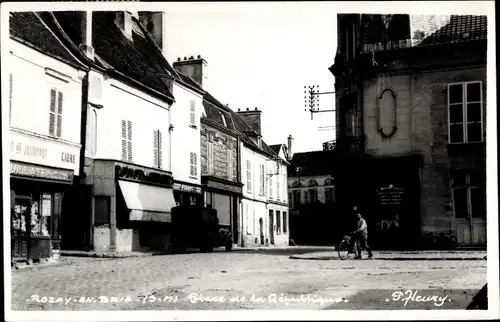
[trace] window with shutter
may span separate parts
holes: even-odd
[[[122,146],[122,159],[123,161],[127,161],[127,125],[125,120],[122,120],[121,123],[121,128],[122,134],[121,138]]]
[[[153,153],[154,163],[153,161],[154,167],[159,167],[159,155],[158,146],[159,148],[158,141],[158,130],[154,130],[153,133]]]
[[[247,191],[250,192],[252,191],[252,180],[251,161],[249,160],[248,159],[246,163],[247,167],[246,175],[247,177]]]
[[[208,174],[211,175],[213,174],[213,164],[214,160],[213,149],[213,144],[212,142],[208,142],[207,144],[207,148],[208,170]]]
[[[227,151],[227,164],[228,170],[227,168],[228,179],[231,180],[232,180],[233,176],[233,164],[232,159],[233,161],[232,153],[233,151],[229,149]]]
[[[269,181],[269,196],[272,200],[273,196],[273,178],[274,177],[270,176]]]
[[[10,74],[9,75],[9,126],[11,123],[12,107],[13,89],[13,77],[12,73]]]
[[[158,167],[161,168],[162,168],[162,134],[160,130],[158,130]]]
[[[278,175],[276,179],[277,193],[277,200],[280,200],[280,176]]]
[[[192,152],[190,154],[190,176],[197,176],[197,157],[196,153]]]
[[[89,108],[88,110],[87,119],[86,144],[86,151],[89,156],[95,156],[97,148],[97,112],[94,108]]]
[[[49,125],[49,134],[53,136],[55,135],[56,121],[56,106],[57,94],[55,89],[51,89],[50,96],[50,106]]]
[[[195,102],[196,101],[192,100],[190,102],[190,125],[195,126],[196,126],[196,111]]]
[[[133,152],[132,141],[132,123],[131,121],[127,121],[127,157],[129,162],[131,162],[133,161],[133,157],[132,150]]]
[[[58,92],[57,117],[57,127],[56,132],[57,132],[56,136],[59,137],[61,137],[62,126],[62,122],[63,104],[63,94],[62,92]]]

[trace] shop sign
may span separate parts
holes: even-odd
[[[156,184],[171,187],[173,183],[173,179],[171,175],[167,174],[163,174],[158,172],[150,171],[138,168],[132,168],[134,167],[115,165],[115,175],[116,179],[126,179],[144,183]]]
[[[18,176],[39,178],[44,179],[72,182],[73,178],[73,171],[64,169],[54,169],[41,166],[37,165],[33,165],[20,163],[13,161],[11,161],[10,174]]]
[[[207,188],[210,188],[223,190],[239,194],[243,193],[242,192],[242,188],[240,187],[235,186],[227,184],[209,180],[207,183]]]
[[[41,138],[33,135],[11,130],[10,133],[10,159],[17,161],[65,169],[72,169],[78,176],[80,152],[80,148],[78,145],[74,145],[62,142],[52,139]]]
[[[201,194],[202,192],[201,188],[195,186],[177,183],[174,183],[173,186],[173,190],[181,191],[185,192],[196,193]]]

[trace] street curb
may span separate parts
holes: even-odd
[[[483,257],[468,257],[456,258],[422,257],[387,257],[379,258],[375,257],[374,260],[381,260],[404,261],[408,261],[431,260],[449,260],[453,261],[474,260],[487,260]],[[321,257],[323,256],[306,257],[293,255],[289,257],[289,259],[306,260],[340,260],[340,258],[336,256],[327,256]]]

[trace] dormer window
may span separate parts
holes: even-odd
[[[220,113],[222,120],[224,126],[227,127],[227,122],[225,117],[223,113],[221,111]]]

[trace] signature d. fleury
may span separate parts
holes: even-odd
[[[433,295],[431,296],[424,296],[418,295],[418,290],[406,290],[405,292],[401,291],[396,291],[391,294],[392,298],[392,301],[400,301],[404,302],[405,308],[408,302],[421,302],[423,303],[428,302],[432,302],[435,306],[439,307],[443,306],[446,300],[451,301],[451,299],[448,299],[448,295],[444,296]],[[386,299],[387,302],[391,300]]]

